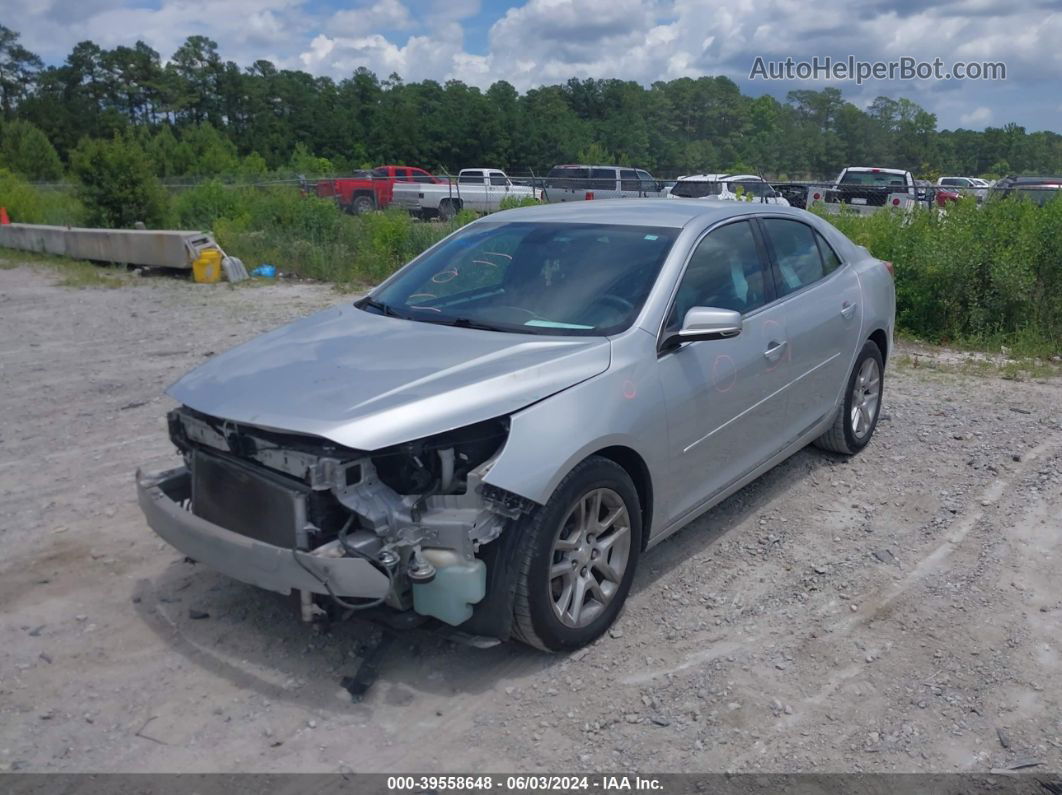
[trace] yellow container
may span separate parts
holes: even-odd
[[[192,265],[194,280],[198,283],[216,283],[222,279],[222,254],[220,250],[214,247],[203,249]]]

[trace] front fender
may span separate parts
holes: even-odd
[[[655,337],[637,329],[614,344],[612,366],[602,373],[511,415],[511,426],[506,444],[483,481],[543,505],[547,502],[561,480],[581,461],[604,448],[619,446],[631,449],[645,461],[652,481],[660,480],[667,464],[668,441],[664,399],[656,367]],[[654,488],[652,527],[662,527],[666,508],[662,489]]]

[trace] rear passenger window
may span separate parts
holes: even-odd
[[[580,190],[586,187],[589,176],[589,168],[579,168],[559,167],[551,170],[547,178],[547,187],[563,190]]]
[[[471,171],[460,174],[458,180],[459,184],[475,184],[480,185],[484,184],[483,171]]]
[[[815,236],[824,265],[824,271],[827,275],[842,265],[841,260],[832,247],[821,234],[815,231]]]
[[[602,190],[616,190],[616,173],[615,169],[607,168],[593,168],[591,171],[591,189]]]
[[[780,291],[781,295],[786,295],[802,288],[824,277],[826,272],[816,239],[816,233],[812,228],[801,222],[775,218],[766,218],[763,223],[767,238],[772,249],[781,278]]]

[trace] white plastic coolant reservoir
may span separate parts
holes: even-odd
[[[414,609],[419,614],[435,617],[444,622],[456,626],[471,618],[473,611],[472,605],[484,598],[486,586],[486,566],[480,559],[466,560],[450,549],[422,549],[422,556],[436,568],[436,576],[430,583],[416,583],[412,585]]]

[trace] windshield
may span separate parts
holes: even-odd
[[[670,193],[673,196],[684,198],[702,198],[708,196],[721,194],[722,186],[721,182],[704,181],[683,180],[676,182]]]
[[[615,334],[629,327],[640,310],[679,231],[672,228],[565,223],[481,222],[473,224],[404,267],[395,277],[357,305],[368,311],[381,312],[413,320],[513,332],[576,336]]]

